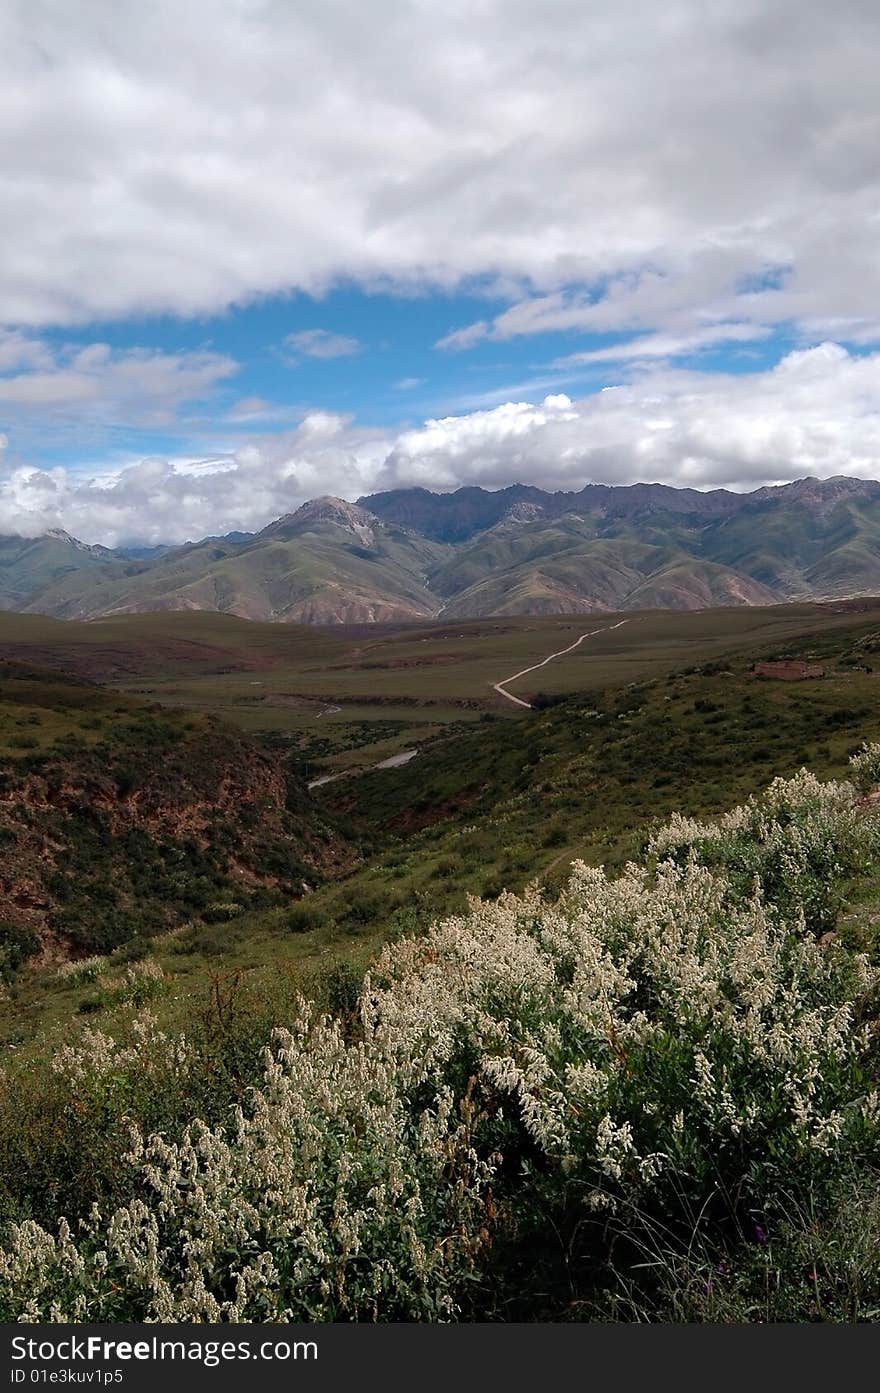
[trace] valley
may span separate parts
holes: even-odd
[[[673,809],[718,811],[771,776],[806,763],[834,773],[858,740],[880,734],[880,712],[872,654],[880,649],[880,600],[862,602],[613,617],[586,637],[576,619],[561,617],[443,625],[320,631],[200,614],[135,616],[87,623],[0,614],[0,758],[7,761],[4,809],[28,809],[24,823],[6,812],[8,917],[24,931],[46,934],[45,960],[154,939],[207,913],[214,927],[187,929],[196,944],[213,939],[224,972],[290,955],[310,972],[328,960],[364,963],[390,927],[462,905],[465,892],[493,894],[565,866],[574,855],[618,860],[648,819]],[[18,975],[8,1023],[53,1018],[56,1003],[50,980],[30,970]],[[754,679],[752,663],[783,656],[828,665],[822,680],[793,684]],[[174,940],[165,968],[190,974],[194,960]],[[516,702],[506,700],[497,677],[514,670]],[[299,923],[294,937],[278,932],[290,915]],[[137,890],[129,888],[127,858],[134,858]]]

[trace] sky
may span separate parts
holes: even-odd
[[[4,78],[0,91],[0,532],[32,535],[59,526],[91,543],[171,542],[262,526],[318,494],[356,497],[386,488],[532,483],[552,490],[641,480],[744,490],[810,475],[880,476],[880,5],[870,0],[485,0],[122,0],[6,0],[0,9]]]

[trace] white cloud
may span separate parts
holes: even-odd
[[[681,486],[749,488],[812,474],[825,478],[839,473],[875,478],[880,472],[880,354],[852,355],[838,345],[830,343],[790,354],[772,371],[728,375],[675,370],[662,366],[643,371],[637,378],[571,404],[567,398],[546,398],[540,408],[521,402],[434,422],[400,437],[383,465],[376,484],[383,489],[409,483],[449,487],[464,483],[496,487],[515,481],[539,482],[546,488],[576,488],[589,481],[616,483],[659,480]]]
[[[52,354],[48,347],[37,337],[14,330],[0,330],[0,374],[23,369],[42,369],[52,365]]]
[[[562,368],[597,363],[690,356],[719,346],[740,343],[747,344],[767,337],[770,331],[766,327],[739,323],[713,325],[687,333],[675,334],[659,333],[640,337],[598,349],[573,353],[554,360],[553,366]]]
[[[578,0],[451,0],[446,3],[249,0],[117,1],[111,8],[85,0],[3,6],[0,193],[4,214],[0,323],[37,326],[151,312],[205,314],[257,297],[297,289],[316,294],[342,279],[373,287],[453,286],[469,276],[520,289],[517,305],[490,324],[451,327],[447,345],[544,326],[676,332],[695,328],[700,315],[767,322],[856,320],[880,299],[877,247],[880,9],[868,0],[674,0],[585,5]],[[767,268],[788,268],[782,284],[760,282]]]
[[[435,343],[435,347],[442,350],[460,351],[471,347],[490,336],[490,327],[487,321],[482,319],[446,334]]]
[[[0,336],[0,413],[6,425],[50,431],[53,423],[102,424],[124,423],[128,425],[165,426],[174,420],[176,412],[185,404],[209,398],[219,385],[238,371],[237,362],[225,355],[204,351],[175,354],[145,348],[112,349],[105,343],[53,346],[44,340],[13,333]]]
[[[277,409],[267,400],[259,396],[253,395],[238,399],[227,412],[226,419],[231,422],[244,423],[254,421],[270,420],[274,418]]]
[[[284,340],[285,356],[294,363],[304,357],[325,360],[354,355],[361,351],[362,346],[356,337],[331,332],[320,328],[316,328],[292,333]]]
[[[589,481],[624,483],[655,480],[696,487],[753,487],[811,475],[877,477],[880,467],[880,353],[855,354],[832,342],[791,353],[773,370],[732,375],[676,370],[660,362],[641,368],[636,378],[576,402],[559,393],[536,403],[521,401],[426,422],[421,428],[395,433],[361,427],[349,417],[325,411],[310,412],[294,431],[252,440],[237,450],[204,458],[142,460],[112,475],[102,472],[90,481],[59,469],[0,468],[0,532],[19,531],[30,535],[58,525],[89,541],[179,541],[237,529],[254,530],[316,495],[332,493],[351,498],[380,489],[418,484],[446,490],[468,483],[494,488],[518,481],[538,483],[547,488],[577,489]]]

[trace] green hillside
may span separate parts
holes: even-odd
[[[117,569],[113,554],[102,548],[87,547],[61,532],[30,539],[18,537],[0,536],[0,609],[25,610],[35,596],[53,593],[68,581],[88,589],[99,587],[106,572],[115,573]]]

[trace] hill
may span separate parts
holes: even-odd
[[[551,493],[521,484],[493,492],[471,487],[440,495],[421,489],[396,490],[363,498],[356,504],[329,497],[312,500],[253,535],[234,533],[169,549],[111,551],[85,545],[61,532],[34,539],[0,538],[0,608],[70,619],[166,610],[214,611],[262,621],[313,624],[399,623],[496,615],[571,614],[659,608],[692,609],[854,596],[880,592],[880,483],[869,479],[809,479],[743,494],[642,484],[623,487],[590,484],[577,493]]]

